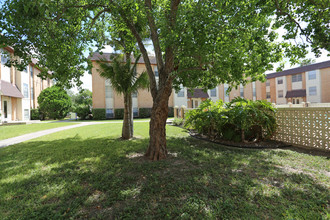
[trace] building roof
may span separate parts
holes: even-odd
[[[189,98],[209,98],[209,97],[208,93],[205,92],[201,89],[194,89],[193,95],[188,89],[187,96]]]
[[[101,55],[100,53],[96,52],[94,52],[92,56],[89,56],[89,59],[93,61],[100,60],[111,61],[111,56],[113,55],[117,55],[114,53],[104,53]],[[155,56],[149,56],[150,63],[153,64],[157,64]],[[143,64],[145,63],[143,57],[144,56],[141,56],[138,62],[139,64]],[[133,56],[131,58],[132,62],[132,64],[135,60]]]
[[[24,98],[24,97],[17,87],[8,82],[7,82],[3,80],[1,80],[0,83],[0,89],[1,95],[6,96],[20,98]]]
[[[272,74],[267,74],[266,77],[267,79],[284,76],[297,74],[318,69],[322,69],[325,68],[330,67],[330,60],[322,62],[313,64],[312,64],[300,67],[290,69],[279,72],[271,73]]]
[[[306,97],[306,90],[304,89],[301,89],[297,90],[287,91],[287,93],[285,97],[285,98],[289,98],[302,97]]]

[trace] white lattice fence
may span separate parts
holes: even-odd
[[[277,116],[278,128],[277,133],[274,139],[288,143],[310,147],[327,150],[330,150],[330,107],[309,107],[305,108],[279,108],[277,111]]]

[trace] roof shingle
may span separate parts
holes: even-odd
[[[208,93],[205,92],[201,89],[194,89],[193,95],[188,89],[187,96],[189,98],[209,98],[209,97]]]
[[[20,98],[24,98],[24,97],[20,91],[19,92],[18,88],[10,83],[3,80],[1,80],[0,83],[0,90],[2,94],[0,95],[6,96]]]

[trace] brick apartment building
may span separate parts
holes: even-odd
[[[0,121],[8,121],[6,122],[15,121],[26,121],[30,120],[30,110],[38,107],[37,99],[42,90],[48,87],[52,86],[53,82],[49,79],[43,80],[37,75],[42,71],[36,67],[36,60],[33,60],[31,64],[27,66],[25,70],[19,72],[14,66],[10,67],[4,66],[8,59],[15,59],[14,54],[14,49],[10,47],[7,47],[0,50],[1,61],[0,68],[0,111],[1,115],[0,117]]]
[[[185,106],[189,108],[197,108],[201,102],[206,99],[210,99],[214,101],[221,99],[228,102],[238,96],[253,100],[267,100],[273,103],[280,104],[286,104],[291,101],[299,105],[302,101],[317,102],[330,102],[330,90],[327,90],[327,85],[330,86],[330,60],[322,63],[313,64],[305,66],[266,75],[267,82],[253,82],[233,90],[227,95],[228,84],[222,84],[205,92],[201,89],[194,89],[194,93],[190,93],[188,89],[183,87],[177,92],[173,91],[169,99],[169,107],[178,107]],[[100,54],[95,52],[90,58],[93,64],[92,75],[93,109],[104,109],[108,118],[114,117],[115,109],[124,109],[124,103],[123,96],[116,93],[112,88],[109,81],[100,76],[98,70],[99,69],[97,61],[101,59],[110,62],[110,58],[111,54],[107,53]],[[150,92],[146,89],[140,89],[137,94],[133,94],[133,108],[134,116],[139,116],[139,108],[152,108],[152,98]],[[137,72],[140,73],[146,70],[143,59],[141,57],[137,65]],[[156,76],[156,81],[158,73],[156,61],[154,57],[150,57],[151,64]]]

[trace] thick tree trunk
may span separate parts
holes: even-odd
[[[122,131],[122,139],[126,139],[125,140],[129,139],[133,137],[133,120],[132,101],[132,97],[130,93],[128,94],[124,94],[124,117]]]
[[[150,139],[149,144],[147,151],[145,155],[147,157],[151,160],[158,160],[165,159],[167,156],[166,137],[166,122],[168,115],[168,98],[170,98],[166,95],[161,98],[158,102],[154,102],[152,109],[151,115],[149,135],[150,135]]]

